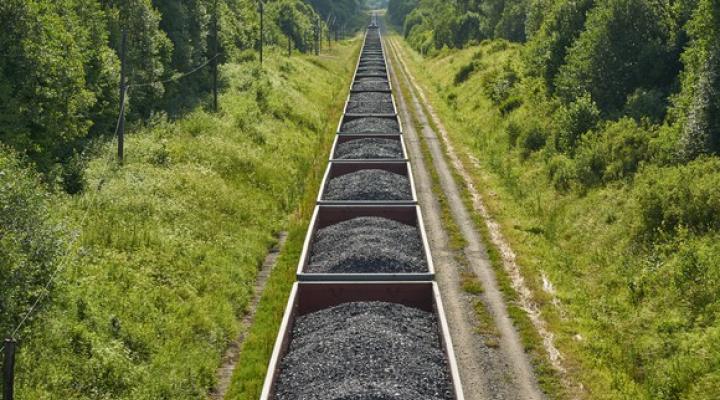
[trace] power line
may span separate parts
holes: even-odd
[[[219,52],[212,57],[208,59],[204,62],[198,66],[191,70],[180,74],[176,74],[170,78],[163,80],[156,81],[137,84],[131,84],[127,85],[128,88],[137,87],[142,87],[173,82],[184,78],[198,71],[206,66],[221,55]]]

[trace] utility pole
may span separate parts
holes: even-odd
[[[260,31],[259,35],[260,45],[259,57],[261,66],[263,63],[263,57],[264,35],[264,26],[263,28],[264,20],[264,4],[262,0],[259,0],[260,25]]]
[[[3,400],[14,400],[14,367],[15,363],[16,341],[13,339],[9,338],[4,340],[4,352],[3,375]]]
[[[125,120],[125,107],[126,85],[126,64],[127,42],[127,29],[123,26],[121,44],[121,63],[120,84],[119,109],[120,115],[118,125],[118,152],[117,154],[119,163],[122,164],[124,157],[124,142]]]
[[[218,112],[218,46],[219,39],[218,36],[218,1],[214,0],[213,33],[214,56],[213,57],[213,108],[214,112]]]

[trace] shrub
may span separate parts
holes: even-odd
[[[524,158],[528,157],[531,153],[539,150],[545,146],[546,140],[546,136],[542,129],[538,127],[533,127],[529,129],[524,131],[519,139],[520,139],[521,150],[521,154]]]
[[[665,116],[668,104],[664,95],[661,91],[653,89],[648,90],[644,89],[638,89],[630,95],[629,95],[624,108],[623,114],[632,118],[639,122],[643,120],[647,120],[653,123],[658,123],[662,121]]]
[[[649,144],[652,134],[639,126],[631,119],[623,119],[617,122],[609,124],[603,131],[583,138],[576,154],[577,174],[579,181],[586,186],[591,186],[632,176],[638,169],[641,162],[649,158]]]
[[[519,96],[511,96],[505,100],[499,105],[499,109],[502,114],[507,114],[513,111],[518,108],[523,104],[523,99]]]
[[[570,190],[572,183],[576,178],[575,169],[575,165],[571,159],[562,154],[557,154],[547,163],[547,170],[548,176],[556,190],[563,192]]]
[[[48,208],[49,195],[40,185],[38,177],[20,164],[13,153],[0,145],[0,211],[0,277],[3,286],[0,292],[0,333],[9,334],[42,291],[43,287],[55,269],[61,249],[60,245],[61,233],[58,227],[52,224]]]
[[[506,128],[506,132],[508,136],[508,140],[511,146],[517,146],[517,141],[520,136],[522,132],[522,128],[518,122],[512,121],[508,121]]]
[[[476,61],[472,61],[460,67],[454,78],[454,85],[456,86],[466,81],[472,74],[476,69]]]
[[[600,119],[600,113],[594,101],[587,94],[580,97],[575,101],[565,106],[559,108],[556,112],[554,118],[557,125],[556,138],[556,145],[558,150],[566,152],[573,153],[577,143],[582,136],[587,132],[595,128]]]
[[[720,159],[707,157],[696,160],[688,164],[669,167],[648,167],[637,177],[634,194],[639,210],[639,234],[653,236],[659,233],[672,233],[682,226],[694,232],[701,233],[720,229],[720,164]]]
[[[512,90],[519,78],[513,69],[506,65],[500,70],[493,71],[483,76],[482,84],[483,90],[485,93],[495,105],[499,105],[509,97]]]
[[[81,155],[76,153],[66,161],[62,168],[61,174],[62,184],[64,191],[69,194],[78,194],[84,190],[86,183],[86,181],[84,172],[86,165],[85,161]]]

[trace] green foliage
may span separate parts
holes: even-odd
[[[53,163],[66,159],[73,152],[69,148],[88,135],[95,121],[97,129],[107,128],[113,119],[111,102],[117,95],[114,79],[117,58],[105,47],[108,37],[102,22],[102,12],[95,1],[69,0],[61,2],[36,0],[31,1],[9,0],[0,4],[0,22],[4,26],[0,38],[0,46],[3,55],[0,59],[0,140],[28,156],[44,171],[49,171]],[[87,116],[94,115],[94,121]]]
[[[691,45],[682,57],[685,67],[682,77],[682,92],[677,101],[677,107],[682,116],[680,122],[682,133],[679,152],[684,160],[690,160],[702,154],[715,153],[720,152],[720,101],[717,94],[720,89],[720,79],[717,72],[720,55],[720,6],[715,1],[701,0],[688,28],[692,41]]]
[[[405,22],[406,17],[418,6],[419,0],[390,0],[388,4],[388,16],[391,22],[398,26],[403,26]]]
[[[560,69],[555,84],[561,97],[567,101],[571,101],[589,92],[601,111],[606,114],[616,112],[622,109],[628,96],[638,88],[664,88],[670,85],[679,70],[677,59],[668,45],[670,30],[661,9],[648,0],[611,0],[601,3],[590,12],[584,29],[567,53],[565,64]]]
[[[564,63],[568,50],[583,30],[587,12],[595,5],[594,0],[581,0],[577,1],[567,0],[559,0],[554,2],[553,7],[549,9],[539,26],[538,30],[533,36],[526,49],[526,60],[528,73],[542,78],[548,90],[552,93],[555,87],[555,77]],[[534,16],[535,24],[538,24],[539,16]],[[541,12],[536,9],[536,13]]]
[[[460,67],[460,69],[455,73],[454,80],[454,85],[458,85],[467,80],[476,69],[477,67],[477,63],[475,60],[471,60],[470,62]]]
[[[506,101],[510,96],[512,90],[517,83],[519,78],[514,70],[509,65],[505,65],[501,69],[490,71],[483,75],[482,80],[482,85],[484,92],[492,101],[495,105],[499,105]]]
[[[317,12],[321,15],[322,19],[331,23],[333,30],[343,28],[346,30],[351,31],[357,28],[362,28],[367,22],[366,15],[362,13],[364,5],[362,0],[309,0],[309,2]],[[372,5],[367,6],[372,7]]]
[[[127,100],[128,121],[141,123],[153,114],[166,112],[174,118],[204,102],[211,88],[211,69],[206,67],[216,54],[219,62],[247,59],[247,51],[256,47],[258,26],[256,2],[241,0],[131,0],[109,1],[73,0],[10,0],[0,3],[0,21],[4,28],[0,35],[0,141],[26,156],[40,168],[47,182],[61,182],[66,189],[78,190],[78,171],[64,171],[64,167],[72,167],[74,154],[80,154],[98,137],[114,135],[118,116],[121,31],[127,30],[127,81],[130,85]],[[292,8],[292,26],[286,26],[297,49],[307,50],[310,44],[308,35],[318,18],[312,4],[350,32],[363,20],[359,0],[323,1],[282,0],[268,3],[264,43],[271,46],[279,44],[280,28],[276,25],[278,8]]]
[[[3,289],[0,293],[0,331],[3,336],[9,336],[38,297],[43,294],[44,287],[49,278],[58,266],[61,254],[64,249],[62,232],[59,225],[52,222],[50,211],[50,197],[40,183],[37,174],[22,166],[15,153],[0,145],[0,214],[0,279],[3,283]],[[25,333],[26,328],[19,333]]]
[[[578,181],[586,187],[597,185],[631,177],[636,173],[642,162],[650,158],[649,143],[651,138],[651,134],[636,124],[632,119],[624,119],[609,124],[599,132],[587,135],[583,137],[577,151],[575,159]]]
[[[629,95],[624,107],[623,114],[632,118],[639,122],[643,121],[647,121],[651,123],[657,124],[662,122],[666,114],[668,103],[664,94],[660,90],[654,89],[649,90],[640,88]]]
[[[594,101],[587,94],[566,105],[561,106],[555,113],[554,118],[556,125],[556,129],[555,144],[557,149],[561,151],[572,153],[581,137],[589,131],[594,129],[600,120],[600,112]]]
[[[689,229],[697,233],[701,233],[720,229],[720,193],[717,189],[720,182],[720,161],[716,158],[707,158],[691,162],[686,165],[661,168],[656,167],[648,168],[637,182],[635,193],[640,211],[640,233],[647,235],[654,235],[660,233],[672,233],[681,228]]]
[[[463,50],[445,50],[429,57],[405,56],[443,122],[458,153],[476,159],[480,168],[471,168],[490,212],[503,224],[503,230],[518,256],[527,283],[533,287],[537,302],[565,358],[570,378],[586,388],[579,396],[590,399],[697,400],[713,397],[720,387],[720,331],[719,327],[720,231],[720,165],[715,148],[717,104],[718,5],[712,1],[651,2],[637,1],[566,1],[530,2],[526,30],[530,40],[525,46],[494,40]],[[507,86],[500,78],[509,65],[516,75],[515,83]],[[557,294],[552,299],[537,282],[551,280]],[[458,10],[474,6],[469,2],[458,2]],[[425,20],[437,17],[428,8]],[[686,66],[680,73],[678,59]]]
[[[495,38],[501,38],[515,42],[524,42],[526,39],[526,21],[528,0],[505,0],[503,10],[500,18],[495,26],[494,35]]]

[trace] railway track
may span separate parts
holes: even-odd
[[[374,15],[367,31],[343,115],[341,119],[297,271],[297,281],[293,286],[274,348],[261,396],[261,400],[280,399],[464,399],[451,339],[437,283],[422,215],[420,210],[402,126],[398,115],[377,19]]]

